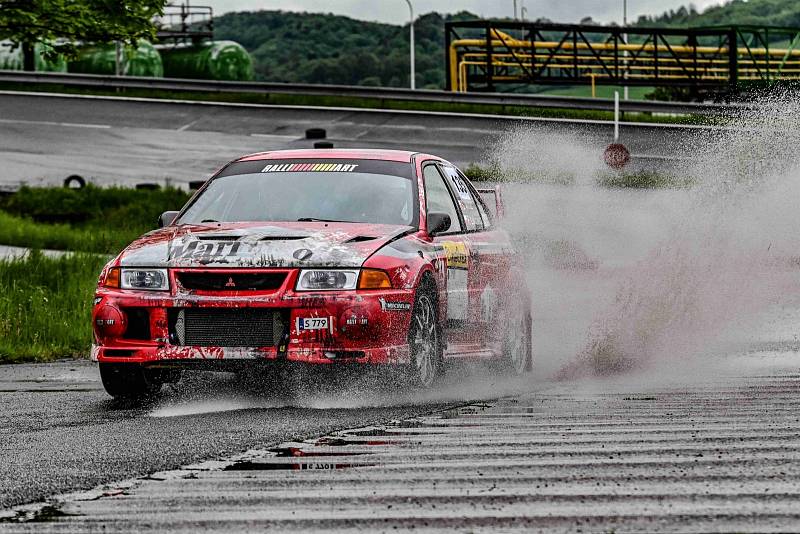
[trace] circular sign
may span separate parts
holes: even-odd
[[[605,163],[610,167],[614,169],[621,169],[627,165],[630,161],[631,157],[629,150],[621,143],[613,143],[606,148],[603,155]]]

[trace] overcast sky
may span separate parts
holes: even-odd
[[[192,4],[213,6],[216,15],[231,11],[260,10],[280,10],[335,13],[359,19],[399,24],[408,20],[408,8],[405,0],[191,0]],[[527,9],[527,19],[545,17],[556,22],[576,22],[588,15],[596,21],[605,23],[614,21],[622,23],[622,0],[517,0],[518,10],[524,5]],[[514,0],[412,0],[416,13],[420,14],[432,11],[449,12],[467,10],[484,17],[512,17]],[[674,0],[628,0],[628,19],[633,20],[641,14],[650,15],[687,5],[690,1]],[[698,11],[712,5],[723,3],[719,0],[692,0]],[[186,0],[171,0],[176,4]]]

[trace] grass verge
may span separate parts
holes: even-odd
[[[34,251],[23,259],[0,260],[0,363],[28,361],[44,361],[66,357],[85,356],[91,343],[91,318],[92,298],[98,274],[107,258],[101,256],[80,254],[51,258]]]
[[[0,200],[0,244],[35,248],[67,250],[108,254],[114,254],[140,235],[156,227],[157,218],[163,211],[178,209],[189,199],[188,193],[174,188],[155,190],[139,190],[124,188],[99,188],[90,185],[82,189],[54,188],[22,188],[16,193]]]
[[[113,230],[105,228],[81,227],[74,227],[68,224],[52,224],[40,223],[27,218],[16,216],[0,211],[0,244],[40,249],[68,250],[94,253],[113,254],[117,253],[141,233],[134,230]]]
[[[692,186],[694,182],[690,179],[650,170],[620,171],[612,171],[606,172],[597,172],[593,178],[596,185],[606,188],[660,189],[669,188],[684,188]],[[476,182],[517,183],[540,183],[564,185],[571,185],[575,183],[576,177],[568,173],[556,174],[551,172],[535,171],[530,171],[523,169],[505,170],[494,167],[471,164],[464,171],[467,177]]]

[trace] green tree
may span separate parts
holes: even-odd
[[[34,70],[34,46],[38,43],[44,43],[52,54],[64,54],[71,57],[76,53],[76,41],[105,43],[115,41],[124,41],[134,44],[138,38],[152,38],[156,35],[152,17],[162,14],[166,0],[0,0],[0,40],[9,40],[23,49],[25,70]]]

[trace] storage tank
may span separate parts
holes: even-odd
[[[252,59],[247,51],[240,44],[233,41],[208,41],[195,45],[160,46],[165,76],[172,78],[185,78],[238,81],[249,81],[254,79],[254,73]]]
[[[126,45],[122,46],[121,61],[121,74],[128,76],[163,77],[163,67],[160,54],[152,44],[145,40],[138,40],[136,46]],[[76,73],[112,75],[116,74],[116,44],[97,44],[83,47],[79,50],[77,59],[69,62],[69,71]]]
[[[9,70],[23,70],[24,66],[22,48],[18,45],[15,49],[12,41],[4,40],[0,42],[0,69]],[[58,55],[55,59],[46,59],[43,54],[50,46],[38,42],[34,47],[35,59],[35,67],[36,71],[52,72],[67,72],[67,64],[62,55]]]

